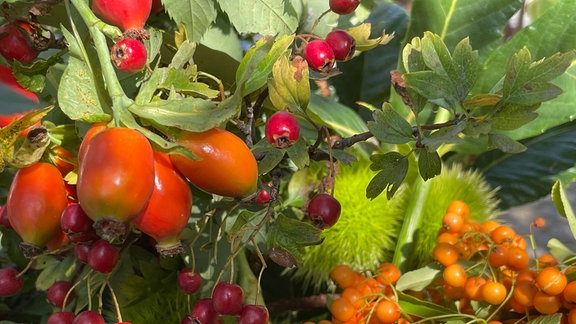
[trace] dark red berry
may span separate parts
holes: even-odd
[[[217,313],[225,315],[238,315],[242,310],[244,302],[244,294],[242,289],[239,285],[226,282],[219,282],[214,288],[212,295],[212,299],[214,307]]]
[[[327,42],[323,40],[314,40],[309,42],[306,46],[304,50],[304,55],[309,66],[313,69],[322,72],[328,72],[335,67],[335,58],[333,50]]]
[[[47,324],[73,324],[74,317],[75,317],[74,313],[70,312],[56,312],[52,314],[51,314],[47,321]]]
[[[255,199],[256,203],[260,205],[265,205],[269,202],[271,197],[269,192],[267,190],[263,189],[261,189],[258,193]]]
[[[7,205],[5,204],[0,207],[0,225],[1,225],[8,229],[12,229],[12,227],[10,223],[8,214],[7,209]]]
[[[193,272],[190,268],[183,268],[179,273],[177,278],[178,288],[186,294],[192,294],[196,292],[200,287],[202,280],[201,276],[197,272]]]
[[[211,298],[205,298],[197,301],[194,305],[192,309],[191,314],[184,319],[181,323],[189,323],[184,321],[189,317],[191,319],[191,323],[198,324],[196,323],[209,324],[216,324],[221,323],[221,321],[218,314],[214,308],[213,301]]]
[[[144,44],[138,40],[130,38],[125,38],[118,41],[111,49],[111,58],[116,68],[122,71],[131,73],[139,71],[145,66],[147,58],[147,53]]]
[[[17,269],[11,268],[0,269],[0,297],[6,297],[14,295],[18,293],[22,288],[24,283],[22,277],[17,277],[18,273]]]
[[[74,249],[75,255],[78,260],[83,263],[88,263],[88,257],[91,245],[85,244],[75,244]]]
[[[71,283],[67,281],[56,281],[48,290],[47,295],[47,299],[49,303],[59,308],[63,308],[65,298],[68,293],[72,287]],[[67,306],[73,298],[74,295],[72,291],[66,300]]]
[[[239,317],[238,324],[267,324],[269,320],[269,315],[268,311],[264,306],[258,305],[245,305],[243,308],[241,313]]]
[[[330,0],[329,3],[330,10],[335,13],[341,15],[345,15],[354,12],[359,5],[360,4],[360,0]]]
[[[296,118],[291,113],[284,111],[278,111],[270,116],[265,126],[265,137],[269,143],[278,148],[287,148],[293,145],[298,140],[300,133],[300,127]]]
[[[97,271],[104,273],[108,273],[112,271],[118,262],[119,258],[119,251],[115,246],[104,240],[99,240],[91,245],[88,257],[88,263],[91,268]]]
[[[38,55],[38,51],[33,48],[32,36],[35,32],[33,27],[28,22],[22,21],[18,21],[12,22],[0,26],[0,53],[5,57],[7,61],[11,62],[15,60],[21,62],[19,63],[27,64],[31,63]]]
[[[98,312],[92,311],[83,311],[78,314],[74,319],[72,323],[73,324],[105,324],[104,318]]]
[[[335,56],[336,60],[345,61],[349,59],[354,55],[356,42],[354,38],[350,34],[343,30],[333,30],[326,36],[325,41],[329,44],[333,51]]]
[[[326,193],[318,194],[311,199],[308,205],[307,210],[308,217],[317,228],[323,229],[331,227],[336,223],[340,215],[341,211],[341,206],[339,202],[332,196]]]
[[[64,210],[61,216],[60,223],[62,229],[73,243],[84,243],[93,241],[98,239],[96,232],[92,226],[94,222],[88,216],[80,206],[78,203],[70,203]]]

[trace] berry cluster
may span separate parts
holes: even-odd
[[[334,30],[327,34],[325,40],[317,39],[308,42],[304,48],[304,55],[309,66],[313,69],[320,72],[327,73],[334,69],[337,61],[347,61],[355,54],[356,41],[349,33],[343,30]]]

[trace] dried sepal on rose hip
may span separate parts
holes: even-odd
[[[108,23],[120,27],[124,32],[124,36],[128,38],[132,38],[140,40],[149,39],[149,34],[143,27],[151,12],[153,0],[93,0],[91,6],[92,11]]]
[[[300,133],[300,127],[296,118],[293,114],[285,111],[279,111],[270,116],[265,126],[265,136],[268,142],[273,146],[279,148],[287,148],[293,145],[298,140]]]
[[[147,58],[147,52],[143,43],[138,40],[130,38],[123,38],[116,43],[111,49],[111,59],[117,69],[125,72],[132,73],[140,71],[145,66]]]

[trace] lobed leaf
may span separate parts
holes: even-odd
[[[302,56],[296,56],[290,63],[287,56],[282,56],[273,64],[272,75],[268,82],[269,97],[276,109],[281,110],[288,108],[289,111],[303,113],[307,107],[310,99],[310,84],[308,72],[308,65]]]
[[[377,139],[385,143],[396,144],[402,144],[414,140],[412,126],[398,113],[387,103],[382,108],[382,110],[376,110],[373,112],[374,122],[368,122],[368,128]]]
[[[407,174],[409,164],[407,157],[397,152],[388,152],[390,153],[372,155],[370,158],[372,162],[370,169],[381,172],[376,174],[369,183],[366,189],[366,198],[373,199],[378,196],[385,190],[388,199],[391,199],[394,194],[399,188]]]

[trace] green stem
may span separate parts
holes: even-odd
[[[123,34],[119,28],[105,23],[101,20],[93,13],[88,4],[87,0],[70,0],[88,27],[95,27],[101,31],[107,36],[112,39],[117,39],[121,38]]]

